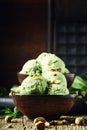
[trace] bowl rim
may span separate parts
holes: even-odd
[[[42,94],[21,94],[12,92],[12,96],[18,96],[23,97],[21,96],[30,97],[50,97],[50,98],[54,97],[58,98],[56,97],[61,98],[74,98],[75,99],[76,98],[76,94],[75,93],[64,95],[54,95]]]
[[[19,72],[18,70],[17,75],[28,76],[28,74],[24,73],[23,74],[20,70]]]

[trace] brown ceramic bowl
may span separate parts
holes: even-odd
[[[24,79],[28,76],[27,74],[23,74],[19,72],[18,71],[17,76],[18,80],[20,84],[21,84]]]
[[[74,74],[76,73],[66,73],[68,74],[64,74],[67,80],[67,87],[69,88],[72,84],[74,80],[76,75]]]
[[[28,95],[20,95],[13,93],[12,95],[13,101],[15,105],[16,106],[17,106],[20,111],[30,119],[33,119],[39,116],[45,117],[46,119],[50,120],[54,119],[58,119],[59,116],[66,113],[71,110],[72,106],[73,107],[75,103],[75,95],[73,94],[68,95],[64,96],[60,95],[62,96],[56,95],[32,95],[34,94]]]
[[[73,82],[75,77],[75,73],[66,73],[68,74],[64,74],[67,80],[67,87],[69,88]],[[23,74],[19,72],[18,71],[17,75],[19,83],[21,84],[24,79],[28,76],[27,74]]]

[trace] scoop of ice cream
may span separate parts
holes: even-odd
[[[61,84],[50,84],[48,92],[49,95],[65,95],[69,94],[69,91],[67,87],[65,87]]]
[[[38,75],[42,73],[42,68],[39,62],[35,59],[30,59],[32,60],[28,60],[23,66],[21,71],[19,72],[21,73],[31,75],[35,75],[33,76]]]
[[[37,58],[37,60],[41,63],[43,71],[52,70],[56,70],[60,72],[64,73],[65,67],[65,65],[62,59],[61,59],[54,54],[43,52],[45,53],[40,54]]]
[[[33,77],[29,76],[27,78],[23,80],[22,84],[19,86],[20,94],[35,94],[33,93],[38,94],[44,94],[46,90],[48,83],[47,85],[47,81],[44,77],[40,76],[31,76]]]
[[[69,94],[69,91],[67,87],[67,81],[65,77],[61,72],[53,71],[48,71],[43,73],[43,78],[44,76],[47,80],[49,84],[48,89],[48,94],[53,95],[64,95]]]
[[[44,71],[42,74],[43,77],[47,79],[48,82],[53,83],[57,83],[62,82],[60,83],[65,83],[65,86],[67,86],[67,82],[65,77],[64,74],[60,73],[62,72],[54,71]]]

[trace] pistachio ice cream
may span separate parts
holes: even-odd
[[[29,76],[25,79],[24,79],[22,83],[19,87],[19,93],[22,94],[44,94],[46,90],[47,86],[47,81],[44,77],[40,76]]]
[[[48,94],[51,95],[65,95],[69,94],[69,92],[68,88],[63,86],[64,85],[58,84],[50,84],[48,91]]]
[[[43,53],[37,57],[37,60],[41,63],[43,71],[52,70],[56,70],[60,72],[64,73],[65,67],[65,65],[62,59],[61,59],[54,54],[43,52],[45,53]]]
[[[69,91],[67,87],[67,81],[64,75],[64,73],[69,73],[69,71],[66,67],[64,61],[58,57],[54,54],[49,53],[45,52],[42,53],[35,59],[28,60],[23,66],[21,71],[20,72],[20,73],[29,75],[24,79],[20,86],[16,88],[12,88],[11,90],[18,93],[23,94],[40,94],[57,95],[65,95],[69,94]]]
[[[35,59],[30,59],[32,60],[28,60],[23,66],[21,71],[19,72],[21,73],[31,75],[35,75],[33,76],[38,75],[42,73],[42,68],[39,62]]]
[[[67,81],[65,77],[62,73],[55,71],[50,71],[43,73],[43,77],[45,77],[47,79],[48,83],[48,94],[51,95],[64,95],[69,94],[69,91],[67,87]]]

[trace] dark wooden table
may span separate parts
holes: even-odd
[[[0,130],[36,130],[36,128],[33,121],[32,121],[25,116],[22,116],[24,117],[14,119],[14,122],[10,123],[8,123],[4,120],[6,119],[0,119]],[[77,125],[73,122],[73,123],[60,125],[56,125],[55,126],[53,125],[48,126],[50,127],[43,129],[46,130],[87,130],[87,124],[83,125]],[[60,119],[66,119],[64,120],[69,119],[74,119],[79,116],[61,116]],[[79,117],[85,117],[83,118],[87,119],[87,116],[81,116]]]

